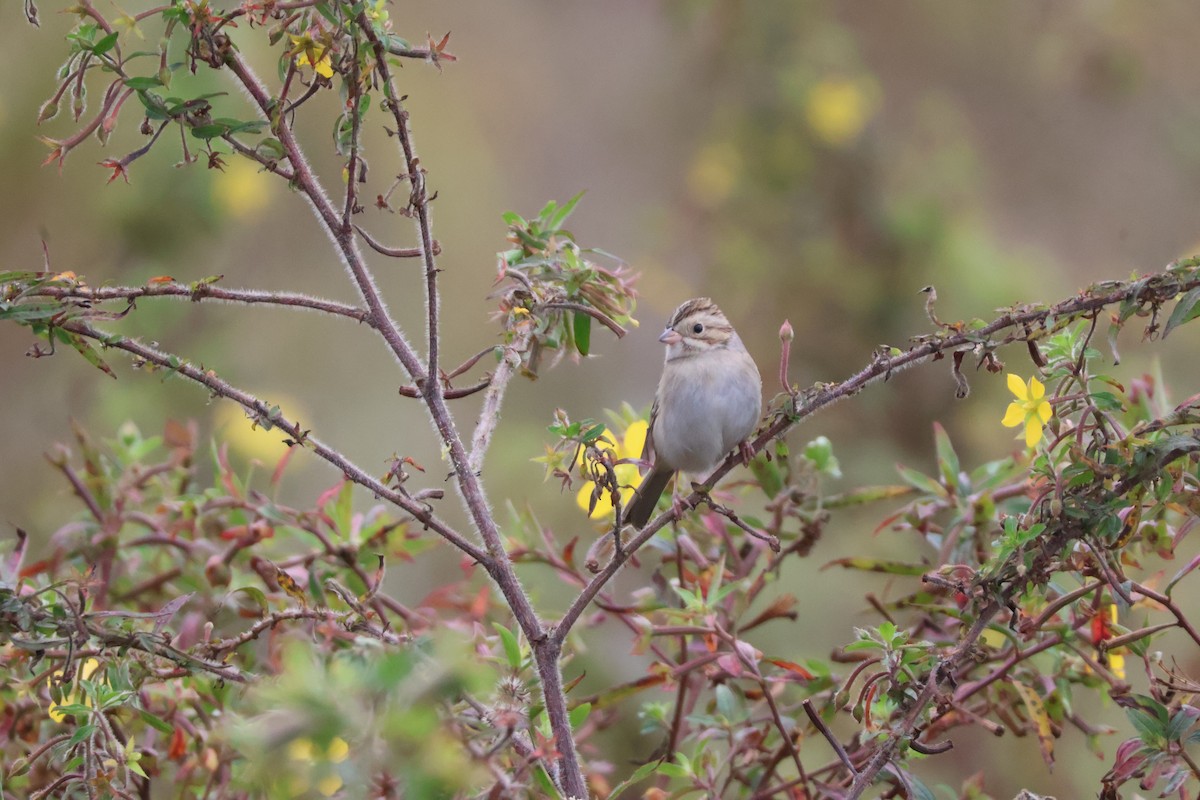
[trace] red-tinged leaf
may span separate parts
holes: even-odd
[[[930,565],[912,564],[900,562],[857,557],[848,557],[831,561],[822,566],[822,570],[835,566],[840,566],[844,568],[898,575],[915,576],[923,575],[930,569]]]
[[[163,440],[170,448],[190,451],[195,447],[196,429],[194,420],[187,424],[169,418],[164,425]]]
[[[769,606],[753,619],[740,626],[742,630],[749,630],[772,620],[781,618],[795,620],[798,616],[795,610],[798,604],[798,600],[793,594],[782,594],[774,599]]]
[[[644,676],[632,682],[623,684],[592,698],[593,706],[597,708],[612,705],[642,690],[667,684],[670,674],[664,670],[656,673]]]
[[[226,541],[240,540],[246,536],[248,532],[248,526],[244,525],[239,525],[224,530],[219,534],[219,538]]]
[[[796,663],[782,659],[768,658],[766,662],[785,670],[798,678],[802,680],[813,680],[814,678],[811,672]]]
[[[147,282],[148,285],[156,285],[173,283],[176,281],[172,276],[166,275],[158,276],[150,278]]]
[[[187,753],[187,740],[183,731],[180,727],[176,726],[173,731],[168,748],[167,756],[169,760],[177,761],[181,761]]]
[[[896,520],[901,518],[908,512],[905,508],[893,514],[885,517],[876,527],[873,531],[873,535],[876,535],[893,524]]]
[[[586,677],[586,670],[578,676],[565,684],[563,690],[564,694],[568,693]]]
[[[102,167],[113,170],[106,183],[110,184],[115,181],[118,177],[123,179],[126,184],[130,184],[127,166],[122,161],[114,159],[107,159],[97,163]]]
[[[28,533],[20,528],[16,528],[16,544],[13,550],[4,561],[4,568],[0,575],[0,579],[10,582],[21,572],[21,566],[29,539]]]
[[[232,498],[241,499],[242,495],[240,488],[237,484],[233,471],[228,458],[228,443],[222,443],[218,450],[218,460],[220,480],[226,491]]]
[[[564,563],[573,568],[575,567],[574,558],[574,551],[579,537],[577,536],[571,539],[563,548],[560,555],[561,558]]]
[[[481,587],[467,610],[472,619],[478,621],[482,621],[486,616],[490,606],[490,589],[488,585],[481,586]]]
[[[288,447],[277,463],[270,479],[270,485],[274,487],[278,486],[287,467],[295,453],[302,448],[294,445]]]
[[[733,677],[738,678],[742,676],[745,672],[745,667],[742,661],[735,654],[726,652],[722,654],[718,657],[716,662],[719,668],[723,670]]]
[[[756,667],[762,659],[763,653],[759,650],[749,643],[739,639],[734,641],[734,646],[744,663],[750,663]]]
[[[1052,724],[1043,702],[1034,689],[1025,684],[1015,681],[1009,683],[1016,689],[1024,704],[1037,737],[1042,755],[1048,767],[1053,768],[1054,762],[1054,741]]]
[[[55,561],[48,559],[43,559],[25,566],[20,570],[19,577],[23,579],[30,578],[53,569],[55,565]]]

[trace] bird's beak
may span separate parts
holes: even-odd
[[[682,341],[682,336],[672,328],[667,328],[660,336],[658,340],[663,343],[669,345],[677,344]]]

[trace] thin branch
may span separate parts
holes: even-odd
[[[627,333],[626,329],[610,317],[597,309],[583,304],[564,301],[554,301],[552,302],[538,303],[536,308],[567,310],[577,313],[581,313],[593,318],[607,327],[620,339]]]
[[[831,746],[852,777],[857,776],[857,772],[852,761],[839,740],[835,737],[813,706],[811,699],[806,698],[802,704],[804,710],[809,719]]]
[[[390,248],[378,242],[364,229],[360,226],[354,224],[354,229],[372,249],[386,256],[394,258],[414,258],[423,256],[423,250],[419,247],[407,248]],[[436,240],[433,244],[435,254],[441,254],[440,244]]]
[[[500,409],[508,385],[521,363],[521,354],[527,350],[533,331],[528,325],[518,331],[513,342],[504,347],[501,358],[489,382],[472,439],[471,450],[467,467],[474,473],[478,473],[482,468],[483,460],[500,416]]]
[[[175,282],[170,282],[136,287],[124,286],[92,288],[81,286],[63,286],[45,285],[32,288],[27,295],[94,302],[117,300],[134,300],[144,297],[169,297],[197,302],[209,299],[252,305],[265,304],[317,311],[347,318],[374,326],[370,314],[363,308],[301,294],[247,289],[229,289],[202,282],[192,285]]]

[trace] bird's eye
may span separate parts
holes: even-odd
[[[692,326],[692,330],[694,334],[700,334],[704,331],[704,327],[702,323],[697,322]]]

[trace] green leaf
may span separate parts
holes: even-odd
[[[938,466],[942,476],[943,482],[946,486],[957,486],[959,482],[958,477],[961,469],[959,459],[948,435],[940,423],[934,422],[935,447],[937,455]]]
[[[838,460],[834,454],[832,444],[826,436],[818,436],[806,444],[803,453],[804,457],[812,462],[818,471],[828,475],[833,478],[838,478],[842,476]]]
[[[840,566],[845,568],[899,575],[917,576],[925,574],[931,568],[927,565],[915,564],[862,557],[848,557],[831,561],[824,565],[822,569],[832,566]]]
[[[1126,714],[1141,740],[1154,747],[1160,746],[1166,738],[1166,726],[1157,716],[1141,709],[1126,709]]]
[[[155,75],[150,77],[137,77],[129,78],[124,81],[125,85],[129,88],[137,90],[145,90],[163,86],[162,81]]]
[[[112,49],[115,45],[120,33],[115,31],[105,36],[93,45],[91,49],[94,56],[100,56]]]
[[[555,211],[552,216],[545,220],[545,227],[549,230],[554,231],[559,229],[562,224],[572,212],[579,201],[583,196],[586,190],[578,193]]]
[[[70,345],[75,349],[91,364],[115,379],[116,375],[113,371],[84,337],[67,332],[60,328],[54,328],[55,337]]]
[[[592,705],[589,701],[578,705],[569,711],[569,719],[572,729],[578,729],[587,719],[592,709]]]
[[[86,724],[78,727],[66,746],[73,747],[86,739],[96,731],[97,726],[93,724]]]
[[[493,622],[493,626],[500,638],[509,666],[514,670],[520,669],[522,658],[521,648],[516,635],[506,627],[497,622]]]
[[[947,496],[947,491],[943,486],[933,479],[916,470],[901,465],[897,465],[897,470],[903,479],[919,490],[931,495],[943,498]]]
[[[1200,316],[1200,286],[1189,291],[1176,305],[1164,328],[1163,338],[1169,335],[1173,329]]]
[[[8,320],[21,324],[26,324],[37,321],[48,320],[64,310],[63,306],[56,302],[30,302],[9,306],[0,302],[0,320]]]
[[[656,761],[646,763],[640,766],[631,776],[614,787],[608,796],[611,800],[615,800],[624,792],[632,786],[655,774],[664,763],[660,761]]]
[[[590,340],[592,319],[589,315],[578,312],[573,313],[573,331],[576,348],[581,355],[586,357],[589,353],[590,349]]]
[[[174,730],[173,726],[157,716],[145,710],[139,709],[138,712],[141,719],[147,724],[160,732],[167,734],[171,734]]]
[[[750,469],[761,488],[768,498],[773,498],[777,496],[784,486],[784,480],[777,460],[768,460],[765,453],[759,453],[751,462]]]
[[[154,120],[164,120],[169,118],[169,114],[167,106],[164,100],[158,95],[145,90],[138,90],[136,93],[140,102],[143,104],[148,118]]]
[[[1173,714],[1166,728],[1166,736],[1169,741],[1179,741],[1193,726],[1200,717],[1200,708],[1185,705]]]
[[[197,126],[191,129],[191,133],[193,137],[207,141],[212,139],[221,137],[229,131],[229,126],[223,124],[213,123],[211,124]]]

